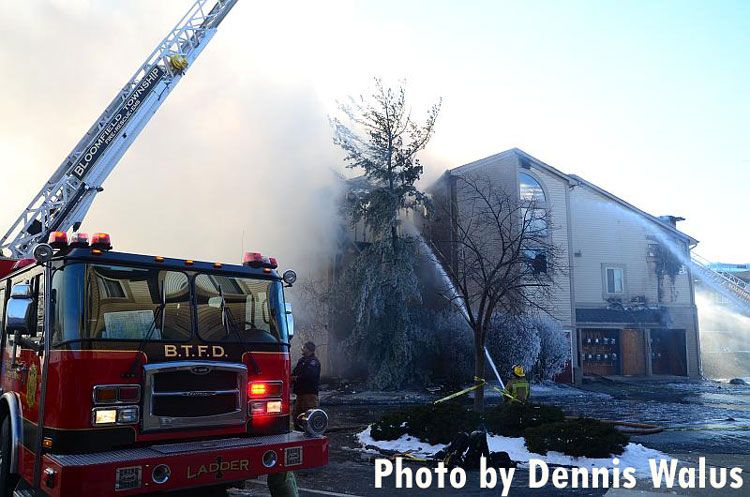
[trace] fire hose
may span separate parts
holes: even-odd
[[[434,404],[441,403],[458,397],[484,386],[484,385],[488,384],[486,380],[478,377],[474,377],[475,385],[471,386],[435,401],[434,400]],[[511,399],[513,398],[507,391],[499,388],[492,385],[489,385],[492,389]]]
[[[598,419],[601,423],[615,426],[621,433],[630,434],[656,434],[665,431],[664,427],[658,425],[617,420]],[[478,377],[474,377],[475,385],[466,388],[435,401],[434,404],[438,404],[461,396],[488,384],[486,380]],[[490,385],[489,386],[494,390],[511,399],[514,399],[506,390]],[[577,419],[577,416],[566,416],[567,420]],[[679,430],[675,428],[670,430]]]
[[[617,428],[621,433],[630,434],[656,434],[664,431],[663,427],[659,425],[632,422],[616,420],[598,419],[599,422],[617,427],[625,427],[623,428]],[[578,419],[578,416],[566,416],[565,419],[570,420]]]

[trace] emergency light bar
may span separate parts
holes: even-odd
[[[262,268],[276,269],[278,266],[277,259],[272,257],[264,256],[260,253],[256,252],[245,252],[243,256],[243,265],[256,268],[264,267]]]

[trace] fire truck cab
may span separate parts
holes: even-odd
[[[284,287],[293,283],[293,272],[278,275],[276,260],[247,252],[242,266],[113,252],[107,235],[74,236],[68,244],[64,233],[53,233],[50,244],[38,245],[34,259],[0,260],[0,343],[2,351],[0,413],[0,495],[94,496],[128,495],[230,483],[267,474],[315,467],[327,464],[326,414],[319,410],[308,411],[301,418],[305,432],[290,430],[290,340],[293,334],[291,312],[284,299]]]

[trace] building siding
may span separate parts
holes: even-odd
[[[602,266],[609,264],[625,267],[625,292],[621,299],[626,302],[637,297],[645,297],[647,304],[658,304],[658,284],[653,262],[649,261],[649,248],[660,236],[669,237],[668,233],[651,221],[639,216],[582,185],[574,188],[570,194],[572,233],[573,269],[575,273],[575,293],[578,306],[598,306],[606,301]],[[677,275],[673,286],[668,276],[663,279],[663,305],[693,305],[689,276],[686,272]],[[684,242],[678,242],[685,254],[688,250]]]

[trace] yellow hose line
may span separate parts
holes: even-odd
[[[487,382],[485,379],[474,377],[474,381],[479,383],[477,384],[435,401],[434,400],[434,404],[436,404],[459,397],[469,392],[484,386]],[[508,392],[492,385],[489,385],[492,389],[513,400],[513,398]]]

